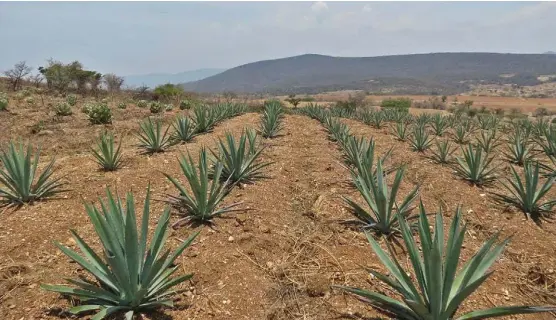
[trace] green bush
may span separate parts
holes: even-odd
[[[161,113],[163,110],[164,112],[164,105],[157,101],[154,101],[150,103],[150,112],[153,113]]]
[[[61,102],[54,107],[55,114],[58,116],[68,116],[73,114],[73,112],[70,105],[69,104],[65,102]]]
[[[77,96],[73,94],[71,94],[66,97],[66,102],[71,106],[75,106],[77,103]]]
[[[408,112],[408,110],[411,106],[412,102],[411,99],[407,98],[398,98],[396,99],[388,99],[382,100],[381,104],[381,108],[386,109],[392,108],[395,109],[402,110]]]
[[[191,109],[194,105],[193,101],[189,100],[182,100],[180,103],[180,110],[187,110]]]
[[[27,97],[24,100],[27,105],[32,106],[35,104],[35,101],[33,97],[31,96]]]
[[[142,108],[147,108],[148,106],[148,102],[145,100],[139,100],[137,103],[137,107]]]
[[[9,99],[8,100],[8,95],[6,93],[0,92],[0,111],[2,111],[7,110]]]
[[[127,104],[123,102],[121,103],[120,103],[116,106],[120,109],[125,109],[127,108]]]
[[[173,104],[167,104],[165,105],[164,106],[164,110],[167,111],[172,111],[174,108]]]
[[[98,103],[92,105],[88,113],[88,117],[91,124],[107,124],[112,122],[112,114],[111,110],[106,103]]]

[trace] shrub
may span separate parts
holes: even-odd
[[[187,159],[183,154],[179,160],[182,172],[186,179],[191,191],[189,191],[177,180],[165,173],[165,175],[179,191],[179,196],[171,196],[168,202],[178,209],[183,218],[179,219],[173,226],[177,226],[194,222],[212,224],[212,219],[226,213],[232,212],[239,203],[235,203],[222,208],[218,208],[223,199],[228,195],[230,189],[227,183],[221,182],[221,175],[223,168],[222,163],[218,162],[214,165],[213,169],[209,171],[209,164],[206,149],[202,148],[199,154],[198,171],[196,170],[194,161],[189,153]],[[209,184],[210,178],[212,175],[212,180]]]
[[[163,152],[175,142],[168,134],[169,126],[162,134],[162,124],[160,120],[156,120],[154,124],[150,117],[140,124],[140,130],[138,137],[140,141],[139,147],[144,148],[147,153],[154,153]]]
[[[55,114],[58,116],[68,116],[73,114],[73,112],[71,106],[65,102],[60,102],[62,103],[58,103],[54,108]]]
[[[120,102],[122,103],[118,103],[117,108],[120,109],[125,109],[127,108],[127,104],[124,102]]]
[[[97,103],[91,105],[91,109],[88,113],[88,117],[91,124],[107,124],[112,122],[112,112],[111,110],[106,103]]]
[[[371,269],[367,269],[370,274],[385,284],[402,297],[401,302],[382,294],[353,287],[333,286],[360,297],[362,301],[388,313],[392,318],[417,320],[434,319],[438,320],[461,319],[481,319],[507,315],[555,311],[554,307],[509,306],[471,312],[455,318],[455,314],[460,306],[492,274],[488,270],[501,254],[508,243],[509,238],[496,245],[497,234],[486,242],[466,264],[459,262],[467,226],[461,227],[462,216],[460,207],[458,208],[448,232],[448,239],[445,247],[442,213],[437,213],[433,235],[425,210],[421,202],[417,226],[421,248],[412,234],[412,226],[404,219],[400,217],[398,222],[415,278],[401,266],[406,264],[398,261],[392,250],[388,250],[390,257],[370,234],[366,233],[367,238],[373,250],[386,269],[388,274],[383,274]],[[458,274],[457,269],[459,265],[463,265]]]
[[[524,168],[524,181],[516,171],[512,165],[511,168],[513,180],[507,178],[507,183],[502,182],[502,186],[512,195],[508,196],[500,193],[494,193],[494,198],[505,204],[515,206],[524,212],[528,216],[538,223],[542,217],[550,217],[552,208],[556,205],[556,200],[552,199],[541,204],[541,199],[548,193],[556,179],[556,177],[551,177],[539,188],[540,177],[539,172],[539,164],[528,162]]]
[[[86,103],[86,105],[85,103],[81,109],[81,112],[87,115],[90,113],[94,105],[94,103]]]
[[[118,312],[125,312],[125,319],[133,319],[136,313],[164,306],[174,306],[170,296],[175,293],[171,288],[191,278],[192,274],[175,277],[171,275],[182,268],[174,263],[185,249],[189,247],[198,234],[197,232],[181,243],[173,253],[163,248],[169,235],[168,230],[170,211],[167,207],[159,219],[150,244],[148,245],[150,206],[150,189],[149,187],[143,208],[143,215],[141,219],[141,229],[138,228],[133,194],[129,192],[125,201],[117,197],[115,198],[107,188],[108,201],[101,203],[100,210],[92,205],[86,205],[85,208],[103,248],[102,253],[96,253],[75,231],[71,230],[73,238],[82,252],[82,255],[58,242],[54,243],[62,252],[79,265],[96,279],[96,283],[81,279],[67,280],[76,287],[41,284],[43,289],[78,298],[83,303],[68,310],[74,314],[95,310],[100,310],[92,319],[102,319]],[[124,201],[127,207],[122,206]]]
[[[66,102],[71,106],[75,106],[77,103],[77,96],[72,94],[71,94],[66,97]]]
[[[186,100],[182,100],[180,103],[180,110],[189,110],[194,105],[192,101],[187,99]]]
[[[103,170],[108,171],[116,171],[122,164],[121,139],[116,149],[115,148],[114,135],[110,133],[102,133],[97,141],[97,145],[98,151],[93,149],[92,152],[97,162]]]
[[[152,101],[150,104],[150,112],[154,114],[160,113],[164,111],[165,107],[164,104],[161,103],[157,101]]]
[[[35,104],[35,99],[31,96],[27,97],[24,100],[27,105],[32,106]]]
[[[0,160],[4,168],[0,170],[0,185],[5,186],[0,188],[0,205],[20,205],[26,203],[30,203],[51,197],[62,192],[67,191],[62,189],[64,183],[60,182],[60,178],[51,178],[54,171],[53,167],[55,161],[54,157],[43,170],[41,174],[37,176],[37,167],[39,163],[40,148],[32,159],[32,148],[29,143],[25,152],[23,144],[10,141],[8,147],[8,151],[0,151]]]
[[[149,104],[148,101],[144,100],[139,100],[137,103],[137,107],[142,108],[147,108]]]
[[[410,108],[412,103],[411,99],[407,98],[399,98],[395,99],[389,98],[390,99],[386,99],[382,100],[381,104],[381,108],[386,109],[390,108],[397,109],[401,111],[403,111],[408,112],[409,108]]]
[[[550,115],[549,111],[545,108],[543,107],[539,107],[533,112],[533,116],[538,118],[548,116]]]
[[[0,111],[4,111],[7,110],[8,105],[9,101],[8,96],[6,93],[0,92]]]
[[[233,183],[251,183],[258,179],[265,178],[265,177],[261,172],[261,170],[272,163],[257,163],[257,160],[264,148],[259,149],[254,152],[250,152],[247,140],[247,133],[242,133],[237,144],[236,143],[234,137],[231,133],[226,133],[226,138],[225,142],[219,139],[219,153],[217,154],[211,151],[216,160],[215,167],[219,161],[222,165],[222,172],[220,176],[221,180]]]
[[[174,108],[173,104],[165,104],[163,107],[164,111],[172,111]]]

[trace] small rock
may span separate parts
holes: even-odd
[[[55,133],[51,130],[41,130],[38,134],[39,136],[52,135]]]
[[[231,235],[228,239],[228,242],[233,242],[234,241],[234,237],[232,236]]]
[[[259,230],[263,233],[270,233],[270,228],[268,226],[262,225],[260,227],[259,225]]]

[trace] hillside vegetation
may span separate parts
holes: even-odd
[[[338,57],[310,54],[280,59],[255,62],[236,67],[216,75],[197,81],[184,84],[184,89],[205,92],[218,92],[229,91],[253,93],[316,93],[325,91],[358,89],[376,93],[427,94],[435,93],[442,94],[450,94],[468,91],[471,85],[481,83],[504,84],[514,84],[520,86],[535,85],[540,83],[537,77],[544,74],[556,73],[556,56],[547,54],[456,53],[419,54],[373,57]]]

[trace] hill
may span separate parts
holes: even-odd
[[[124,79],[126,85],[131,86],[140,86],[145,85],[152,88],[158,85],[168,83],[178,84],[181,83],[194,81],[198,80],[215,75],[222,72],[227,69],[205,68],[207,69],[201,69],[172,74],[165,73],[136,75],[125,76]]]
[[[239,66],[201,80],[183,84],[185,89],[203,92],[215,92],[230,91],[252,93],[260,92],[281,94],[290,93],[316,93],[326,91],[359,89],[377,93],[428,94],[451,94],[467,91],[472,84],[488,83],[501,84],[534,85],[538,83],[537,75],[556,73],[556,56],[544,54],[459,53],[431,53],[421,54],[369,57],[335,57],[313,54],[309,54],[279,59],[255,62]]]

